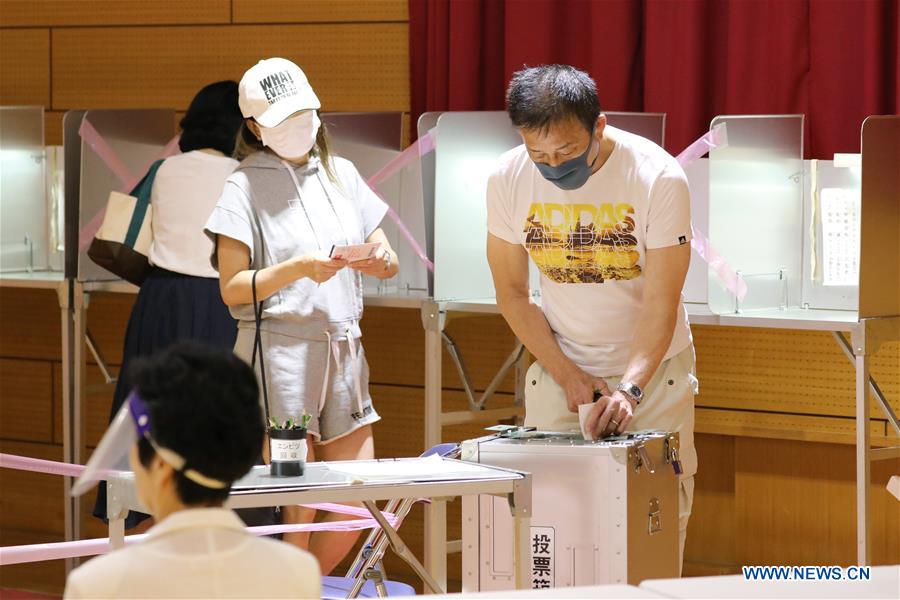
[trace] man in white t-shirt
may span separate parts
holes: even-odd
[[[680,510],[681,554],[690,511],[697,460],[693,442],[694,396],[697,390],[691,334],[681,294],[690,259],[691,224],[689,191],[685,174],[673,157],[648,140],[609,126],[600,108],[595,82],[585,73],[565,64],[526,68],[513,75],[507,94],[507,112],[525,143],[503,155],[487,186],[488,239],[487,250],[499,306],[510,327],[537,360],[526,376],[526,424],[546,430],[579,429],[578,406],[593,403],[585,426],[596,437],[649,428],[680,432],[680,448],[676,463],[681,471]],[[528,256],[540,268],[541,306],[532,303],[528,287]]]

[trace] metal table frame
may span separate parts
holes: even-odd
[[[377,482],[371,481],[358,485],[344,482],[306,487],[245,490],[235,490],[225,505],[230,508],[252,508],[323,502],[348,503],[415,498],[430,498],[432,506],[440,505],[440,513],[446,515],[446,503],[454,497],[487,494],[506,497],[514,520],[513,528],[516,589],[530,588],[531,563],[530,550],[531,474],[495,467],[478,465],[496,473],[498,477],[488,479],[459,477],[442,481]],[[108,495],[109,537],[112,548],[124,547],[124,519],[129,510],[146,510],[138,499],[132,473],[108,479]],[[424,569],[444,592],[447,588],[446,575],[446,552],[442,561],[433,555],[431,565],[427,560]],[[438,546],[446,548],[446,526],[432,533]],[[379,462],[375,461],[350,461],[355,462]]]

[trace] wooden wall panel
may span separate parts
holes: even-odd
[[[233,23],[273,23],[354,22],[395,22],[408,20],[408,0],[304,0],[300,2],[293,0],[233,0]]]
[[[698,356],[698,376],[700,380],[700,395],[697,399],[698,406],[744,409],[752,406],[753,410],[849,417],[854,415],[855,396],[853,368],[829,332],[791,331],[756,328],[693,326]],[[872,359],[872,371],[896,411],[900,409],[900,344],[888,343]]]
[[[114,389],[112,384],[107,385],[99,368],[93,364],[87,364],[86,369],[86,379],[87,387],[85,396],[86,400],[83,410],[85,445],[90,448],[95,447],[106,430],[109,422],[109,415]],[[53,407],[55,418],[53,442],[62,444],[62,394],[61,390],[62,378],[61,364],[54,364]],[[115,368],[114,375],[119,371]]]
[[[231,0],[155,0],[151,1],[144,0],[0,0],[0,27],[47,26],[123,25],[204,24],[226,23],[230,22]]]
[[[727,568],[736,562],[735,482],[734,471],[735,441],[733,437],[718,435],[696,435],[695,442],[699,459],[698,473],[695,477],[695,495],[686,541],[684,562],[708,566],[714,565]]]
[[[63,128],[62,124],[65,111],[45,111],[44,119],[45,125],[45,146],[61,146],[63,143]]]
[[[132,307],[136,299],[136,294],[100,293],[95,293],[90,295],[87,317],[87,327],[92,334],[105,360],[115,367],[121,365],[125,332]],[[93,357],[88,353],[88,361],[93,363]]]
[[[739,438],[736,442],[735,465],[735,491],[737,516],[738,563],[745,565],[761,565],[856,564],[855,535],[855,460],[852,448],[831,444],[804,444],[788,441]],[[900,558],[900,505],[884,488],[889,475],[900,469],[900,460],[875,462],[871,489],[873,546],[873,564],[896,564]]]
[[[50,106],[50,29],[23,29],[21,30],[3,30],[0,34],[0,105],[35,105]]]
[[[16,358],[60,361],[61,357],[61,314],[58,300],[55,290],[31,289],[17,289],[2,287],[0,291],[0,356],[7,358]]]
[[[371,371],[370,380],[374,383],[384,383],[405,385],[424,386],[424,333],[419,311],[410,309],[368,308],[361,323],[364,344]],[[446,331],[457,343],[464,357],[475,389],[480,391],[484,390],[514,347],[514,336],[499,315],[454,317],[447,324]],[[448,353],[444,351],[442,359],[443,388],[461,390],[463,386]],[[501,392],[514,393],[514,377],[511,371],[500,387]]]
[[[52,410],[52,363],[44,361],[31,361],[14,359],[0,359],[0,438],[30,442],[52,442],[54,425],[54,414]]]
[[[421,388],[401,386],[373,385],[370,389],[375,407],[382,419],[374,427],[376,454],[379,458],[417,456],[424,450],[424,394]],[[445,427],[443,431],[443,442],[458,442],[486,434],[483,428],[493,423],[485,422]],[[465,395],[460,392],[444,392],[446,410],[461,410],[465,405]],[[511,405],[512,396],[503,395],[498,398],[498,406]]]
[[[55,560],[4,566],[0,567],[0,581],[5,591],[10,590],[27,590],[52,595],[58,597],[61,593],[65,584],[65,560]],[[59,542],[62,538],[58,535],[10,529],[0,529],[0,545],[5,546]],[[13,599],[17,598],[14,592],[8,592],[3,597]],[[28,596],[17,596],[24,599]]]
[[[9,529],[38,532],[55,535],[57,540],[62,540],[64,528],[63,495],[63,479],[59,476],[6,469],[0,469],[0,529]],[[55,445],[5,441],[0,441],[0,452],[48,460],[62,460],[62,447]]]
[[[731,410],[715,410],[696,407],[696,432],[762,438],[769,438],[816,442],[851,444],[855,443],[855,420],[847,418],[823,417],[803,415]],[[873,420],[870,424],[870,431],[873,445],[886,445],[892,439],[888,434],[886,420]]]
[[[81,106],[128,107],[164,107],[185,108],[196,91],[205,84],[220,79],[240,79],[244,71],[260,59],[272,56],[282,56],[292,59],[304,69],[327,111],[403,111],[409,108],[407,24],[302,25],[102,29],[53,29],[53,108],[57,110]]]

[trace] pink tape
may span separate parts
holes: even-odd
[[[432,129],[402,152],[369,178],[367,182],[374,192],[384,201],[383,197],[379,194],[376,188],[403,168],[415,160],[435,149],[435,139]],[[397,227],[418,258],[429,271],[434,272],[434,265],[428,258],[425,252],[395,210],[385,201],[388,207],[387,214]]]
[[[722,256],[713,248],[705,234],[692,226],[692,235],[691,246],[717,275],[728,291],[742,301],[747,294],[747,285],[736,273]],[[726,125],[723,123],[718,125],[691,144],[675,158],[684,169],[714,148],[728,146]]]
[[[157,160],[171,156],[179,152],[178,144],[180,139],[179,134],[172,138],[146,168],[142,170],[140,176],[134,176],[89,121],[85,117],[80,125],[79,134],[82,139],[117,177],[122,184],[117,190],[126,194],[134,188],[150,167]],[[90,244],[102,224],[105,213],[105,206],[96,213],[79,233],[79,251],[84,251]]]
[[[675,158],[683,168],[700,158],[711,150],[720,147],[728,146],[726,125],[723,123],[718,125],[691,144]]]
[[[0,566],[61,559],[99,555],[110,551],[109,538],[96,538],[92,539],[42,544],[11,546],[0,548]],[[344,532],[375,528],[379,526],[370,514],[368,519],[302,524],[294,524],[248,527],[247,531],[253,535],[260,536],[300,532],[333,531]],[[142,541],[147,534],[125,536],[126,546]],[[398,519],[393,515],[383,513],[392,527],[397,527]]]
[[[738,276],[723,257],[713,248],[708,239],[702,232],[697,229],[692,227],[692,239],[691,244],[701,258],[707,262],[709,266],[717,275],[726,288],[735,296],[742,301],[746,295],[748,290],[746,282]]]
[[[341,514],[366,518],[372,517],[367,509],[360,507],[331,503],[317,503],[315,504],[300,504],[300,506],[317,510],[321,510]],[[381,512],[387,519],[394,518],[393,513]]]
[[[369,178],[368,182],[371,187],[375,188],[413,161],[435,149],[435,143],[433,131],[429,131],[408,147]]]
[[[434,266],[423,250],[400,217],[392,207],[388,204],[387,214],[396,225],[413,250],[416,255],[423,264],[430,272],[434,273]]]
[[[119,158],[109,145],[88,120],[84,117],[79,128],[79,134],[82,139],[117,177],[121,183],[120,191],[130,191],[139,180]]]
[[[75,477],[79,477],[85,468],[83,465],[79,465],[20,456],[0,453],[0,468],[6,468],[34,472]]]

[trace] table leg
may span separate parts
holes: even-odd
[[[522,515],[520,511],[515,511],[514,518],[514,537],[515,559],[515,585],[516,589],[531,589],[532,564],[530,542],[530,516],[526,515]]]
[[[869,499],[870,473],[870,413],[869,406],[870,402],[869,389],[869,357],[864,346],[858,349],[856,357],[856,483],[857,565],[869,565],[871,560],[871,516]]]
[[[75,441],[73,439],[73,392],[74,380],[71,361],[75,336],[71,294],[72,280],[65,279],[57,290],[61,319],[61,328],[62,407],[63,457],[63,462],[75,463],[74,454]],[[74,541],[77,537],[75,531],[75,522],[79,514],[75,509],[76,504],[70,493],[73,482],[71,478],[65,476],[63,493],[64,517],[64,537],[66,541]],[[67,575],[77,564],[76,559],[68,557],[65,561],[65,568]]]
[[[109,541],[111,550],[123,548],[125,544],[124,540],[125,534],[125,518],[109,519]]]
[[[431,504],[426,506],[425,535],[426,544],[425,549],[425,567],[434,577],[441,589],[447,589],[447,502],[442,499],[432,499]]]

